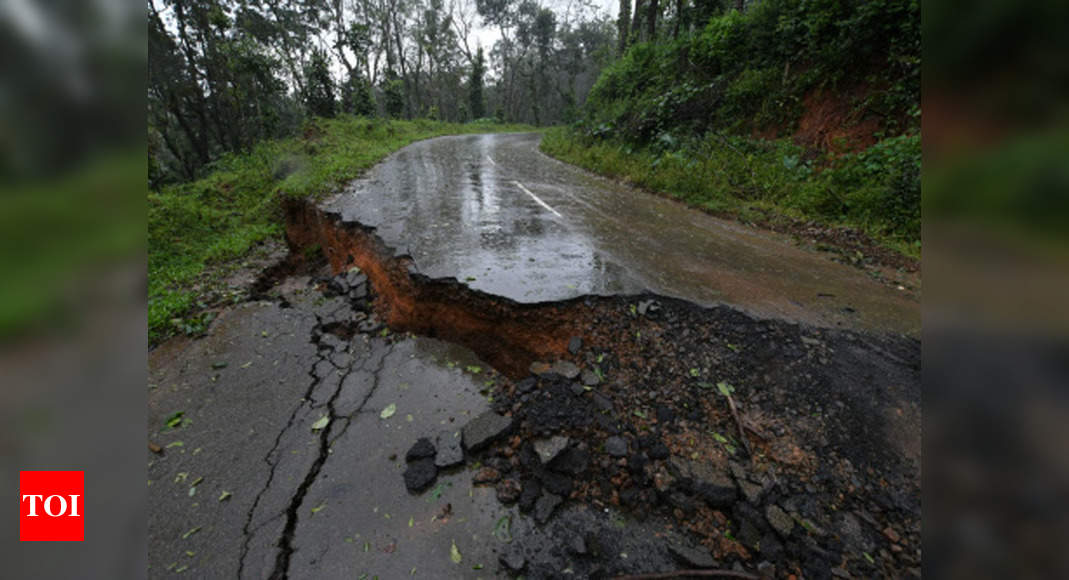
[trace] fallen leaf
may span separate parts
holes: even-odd
[[[251,360],[246,363],[242,365],[241,364],[241,368],[248,368],[254,363]]]
[[[200,526],[197,526],[184,533],[182,536],[182,539],[186,539],[198,532],[201,528]]]
[[[220,502],[224,501],[228,499],[232,496],[232,493],[228,491],[223,491],[220,495],[218,501]]]
[[[224,368],[228,366],[228,362],[222,361],[218,361],[220,362],[215,362],[211,365],[213,369],[220,369]]]
[[[317,506],[318,507],[311,508],[311,512],[313,515],[317,513],[326,507],[326,503],[324,502]]]
[[[505,515],[498,520],[492,533],[492,535],[501,541],[507,543],[512,541],[510,528],[511,524],[511,516]]]
[[[184,413],[183,411],[178,411],[169,416],[165,424],[167,428],[172,429],[177,428],[181,426]]]
[[[411,528],[414,527],[414,517],[410,517],[410,519],[407,526]]]
[[[311,431],[318,431],[326,428],[330,421],[330,416],[324,415],[311,426]]]
[[[735,392],[734,387],[728,383],[724,381],[717,382],[717,387],[719,391],[723,396],[728,397]]]
[[[392,403],[385,408],[381,411],[380,416],[381,419],[388,419],[396,413],[396,404]]]
[[[454,564],[460,564],[462,561],[462,556],[456,545],[454,540],[452,543],[450,551],[450,558]]]
[[[180,447],[184,446],[184,443],[181,441],[174,441],[165,446],[167,447],[165,448]]]

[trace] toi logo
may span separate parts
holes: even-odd
[[[84,495],[84,471],[20,471],[20,541],[84,541],[84,519],[83,515]]]

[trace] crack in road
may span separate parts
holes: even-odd
[[[314,483],[330,455],[333,443],[343,436],[351,424],[354,416],[360,413],[376,391],[379,385],[379,376],[384,366],[385,360],[392,347],[389,343],[384,341],[384,348],[374,370],[367,368],[367,362],[373,358],[374,349],[355,369],[352,361],[339,380],[337,386],[326,403],[327,411],[332,425],[319,431],[319,446],[318,455],[291,498],[287,509],[283,512],[286,518],[286,523],[277,544],[278,551],[274,568],[269,577],[274,580],[287,578],[291,558],[294,551],[293,542],[299,517],[299,510],[309,490]],[[357,407],[349,414],[342,416],[336,414],[335,403],[342,392],[347,379],[353,372],[366,371],[371,373],[372,384]],[[309,373],[313,376],[313,382],[304,399],[309,400],[314,390],[323,380],[313,373],[316,365],[337,353],[331,348],[328,354],[321,354]],[[334,422],[344,418],[344,424],[333,439],[330,435],[334,428]],[[250,537],[246,535],[239,576],[242,571]],[[314,333],[324,326],[322,319],[317,315],[318,324],[313,330],[313,342],[318,343]],[[291,427],[297,410],[282,433]],[[274,470],[273,465],[272,475],[261,494],[265,492],[270,485]],[[249,517],[250,522],[256,506],[255,502]],[[282,436],[281,432],[276,442],[276,448]]]

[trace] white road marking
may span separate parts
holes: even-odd
[[[495,161],[488,155],[487,154],[487,159],[489,160],[491,164],[495,166],[497,165]]]
[[[513,183],[543,207],[558,217],[564,217],[553,208],[547,204],[524,186],[524,185],[517,181],[513,181]]]

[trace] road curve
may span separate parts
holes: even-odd
[[[874,280],[860,270],[830,261],[821,254],[794,246],[783,237],[690,209],[679,203],[606,180],[538,152],[539,134],[493,134],[435,138],[410,145],[394,154],[323,203],[324,209],[340,212],[345,220],[373,227],[386,244],[411,257],[420,272],[431,277],[453,277],[478,290],[523,302],[543,302],[590,294],[608,295],[649,291],[708,305],[726,303],[761,317],[779,318],[819,326],[919,335],[921,324],[918,300]]]

